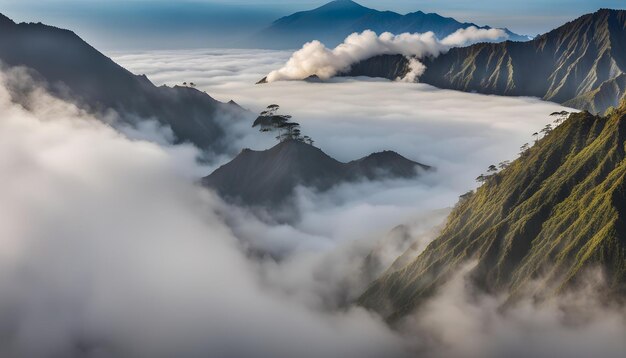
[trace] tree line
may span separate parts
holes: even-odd
[[[554,128],[564,122],[570,114],[568,111],[552,112],[549,116],[555,117],[552,123],[546,124],[540,131],[532,133],[532,137],[534,141],[534,145],[538,143],[542,133],[544,138],[551,133]],[[487,172],[479,175],[476,179],[478,183],[482,184],[488,181],[497,175],[499,171],[507,168],[512,163],[508,160],[501,162],[497,165],[492,164],[487,168]],[[524,143],[520,148],[519,154],[521,157],[528,155],[532,146],[530,143]]]

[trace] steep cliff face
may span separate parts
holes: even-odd
[[[418,81],[441,88],[510,96],[533,96],[556,102],[595,113],[603,113],[607,108],[617,105],[626,92],[626,10],[603,10],[583,16],[529,42],[481,43],[462,48],[455,48],[435,58],[419,59],[428,67]],[[364,75],[394,79],[388,74],[408,65],[408,59],[396,55],[391,62],[389,58],[375,57],[352,66],[356,70],[345,75]]]
[[[431,243],[419,257],[400,269],[388,273],[373,283],[360,299],[361,305],[378,311],[392,321],[409,313],[468,262],[478,262],[470,275],[477,286],[487,291],[507,294],[513,299],[520,295],[532,294],[540,296],[556,294],[574,286],[586,269],[600,267],[606,275],[609,293],[619,296],[626,294],[626,101],[608,117],[594,116],[585,112],[573,115],[506,168],[492,177],[473,194],[461,200],[448,218],[448,222],[438,238]]]
[[[598,113],[618,104],[624,93],[624,73],[626,73],[626,11],[610,10],[603,9],[595,13],[586,15],[562,26],[529,42],[506,42],[497,44],[483,43],[463,48],[456,48],[437,58],[424,60],[427,68],[420,81],[443,88],[492,94],[521,96],[534,96]]]

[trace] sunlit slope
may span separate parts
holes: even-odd
[[[594,116],[586,112],[573,115],[505,169],[491,178],[473,194],[461,200],[451,214],[445,227],[438,238],[416,259],[402,269],[385,275],[373,283],[360,299],[362,305],[377,310],[392,321],[413,310],[423,298],[431,294],[466,262],[478,262],[471,275],[479,287],[491,292],[509,293],[514,297],[524,289],[530,289],[532,281],[533,293],[540,295],[557,293],[573,285],[587,268],[600,267],[605,271],[609,290],[614,294],[623,294],[626,290],[626,163],[624,159],[626,134],[626,101],[608,117]]]

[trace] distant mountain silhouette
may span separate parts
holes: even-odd
[[[253,37],[249,44],[266,48],[283,49],[298,48],[308,41],[319,40],[328,46],[335,46],[342,42],[349,34],[369,29],[378,33],[389,32],[398,34],[406,32],[417,33],[433,31],[440,39],[460,29],[475,26],[481,28],[490,28],[486,26],[482,27],[472,23],[461,23],[452,18],[444,17],[434,13],[427,14],[419,11],[403,15],[390,11],[380,11],[368,8],[349,0],[336,0],[312,10],[299,12],[276,20],[273,24]],[[528,37],[518,35],[506,30],[511,40],[522,41],[528,41]]]
[[[346,163],[339,162],[316,147],[293,139],[280,143],[270,149],[262,151],[244,150],[230,162],[224,165],[202,180],[202,184],[214,189],[226,199],[250,206],[259,206],[278,207],[285,204],[299,185],[323,191],[343,182],[363,180],[377,180],[387,178],[410,178],[418,175],[420,170],[427,170],[431,167],[407,159],[392,151],[375,153],[361,159]]]
[[[436,58],[426,58],[421,61],[428,67],[419,81],[442,88],[491,94],[518,96],[534,96],[595,113],[603,113],[609,107],[618,105],[626,90],[626,11],[602,9],[592,14],[585,15],[529,42],[482,43],[462,48],[455,48]],[[375,57],[352,67],[358,69],[366,68],[368,72],[354,71],[346,75],[365,75],[394,79],[409,62],[405,57],[399,55],[392,58]]]
[[[45,82],[52,93],[64,99],[71,100],[92,111],[97,112],[113,109],[120,113],[125,122],[133,124],[142,119],[154,119],[171,128],[179,142],[190,142],[202,149],[220,151],[228,145],[224,141],[224,121],[243,116],[246,112],[237,105],[221,103],[205,93],[192,88],[176,86],[172,88],[164,86],[156,87],[144,76],[137,76],[123,68],[85,42],[71,31],[36,23],[15,23],[4,15],[0,15],[0,61],[9,66],[25,66],[35,71],[35,77]]]

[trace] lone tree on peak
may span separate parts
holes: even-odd
[[[267,106],[265,110],[260,113],[253,123],[252,127],[260,127],[260,132],[269,132],[278,131],[276,138],[280,143],[288,140],[296,140],[313,146],[314,141],[308,136],[302,136],[299,123],[290,121],[293,117],[290,115],[277,114],[280,108],[278,104],[272,104]]]

